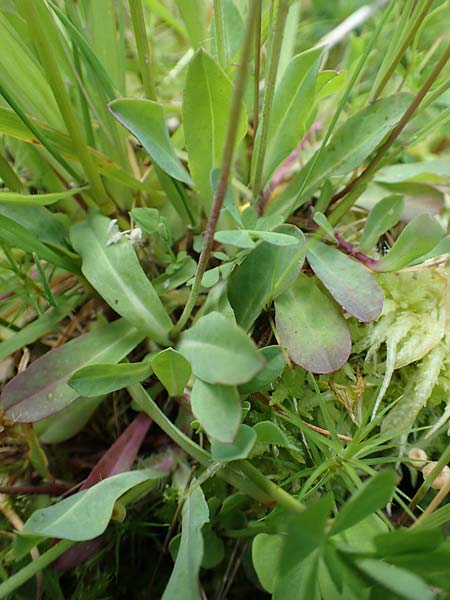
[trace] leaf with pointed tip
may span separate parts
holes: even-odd
[[[197,378],[191,392],[191,404],[193,413],[195,417],[200,423],[208,435],[215,439],[224,443],[229,443],[233,442],[237,434],[239,428],[241,417],[241,403],[239,398],[239,394],[236,387],[227,385],[211,384],[205,382]]]
[[[222,244],[227,244],[235,246],[239,248],[251,249],[255,248],[256,244],[251,236],[251,232],[247,230],[241,230],[224,230],[216,232],[214,236],[214,240]]]
[[[371,251],[376,245],[380,237],[395,225],[396,225],[401,218],[404,206],[404,201],[402,196],[398,195],[392,195],[384,198],[376,204],[369,214],[362,234],[358,249],[364,253]]]
[[[35,422],[60,411],[77,399],[78,393],[67,384],[72,374],[83,366],[104,361],[117,362],[121,360],[136,346],[142,341],[144,335],[131,326],[127,321],[121,319],[74,339],[42,356],[31,364],[26,370],[19,374],[5,386],[0,401],[6,417],[18,422]]]
[[[236,385],[246,383],[264,367],[264,359],[258,352],[253,342],[242,329],[218,312],[212,312],[200,318],[194,326],[182,334],[178,350],[190,362],[194,375],[209,383],[219,383],[227,385]]]
[[[159,103],[145,99],[116,99],[107,106],[117,120],[125,127],[140,141],[152,160],[166,173],[176,179],[190,185],[192,181],[188,173],[177,156],[169,135],[165,119],[164,109]]]
[[[152,369],[148,363],[123,363],[119,364],[96,364],[83,367],[75,372],[68,381],[69,386],[73,388],[80,396],[89,397],[112,393],[134,383],[138,383],[148,378],[152,374]]]
[[[236,460],[241,460],[248,457],[256,442],[257,438],[257,434],[253,429],[246,425],[240,425],[235,439],[230,443],[225,443],[212,439],[211,442],[211,455],[214,461],[221,462],[230,462]]]
[[[425,580],[408,570],[395,566],[384,561],[370,558],[363,558],[355,561],[356,566],[366,575],[372,580],[379,584],[384,590],[388,590],[393,593],[395,598],[401,598],[405,600],[432,600],[437,597],[430,589]]]
[[[199,49],[189,64],[183,100],[183,121],[188,159],[191,174],[205,210],[209,214],[213,196],[210,178],[213,169],[221,166],[226,136],[228,130],[229,118],[233,89],[233,85],[231,81],[223,70],[204,49]],[[247,122],[244,105],[242,105],[235,144],[238,144],[246,134]]]
[[[152,358],[151,363],[152,368],[155,374],[167,390],[170,396],[178,396],[183,394],[184,389],[188,382],[192,372],[191,367],[189,363],[184,356],[172,348],[168,348],[158,353]]]
[[[158,343],[168,344],[168,331],[172,328],[172,323],[159,297],[144,272],[129,240],[123,237],[115,243],[110,243],[110,234],[111,220],[97,212],[91,210],[87,220],[72,227],[71,232],[71,242],[82,258],[82,272],[89,282],[117,313],[126,318],[143,333]]]
[[[295,280],[302,267],[305,253],[305,239],[303,233],[296,227],[292,225],[284,225],[277,228],[277,232],[289,235],[297,239],[297,243],[289,246],[276,246],[267,242],[261,243],[255,250],[250,253],[233,273],[228,283],[228,296],[238,322],[245,330],[249,330],[263,309]]]
[[[302,169],[291,181],[279,197],[273,202],[267,206],[267,214],[278,213],[287,217],[291,211],[295,209],[308,200],[323,182],[332,177],[343,176],[359,166],[381,142],[400,119],[409,105],[412,97],[405,93],[402,93],[383,98],[367,106],[350,117],[337,129],[331,140],[317,159],[315,154]]]
[[[435,218],[429,214],[423,213],[414,218],[404,229],[390,250],[388,254],[379,261],[377,268],[378,271],[394,271],[410,265],[417,259],[431,251],[440,241],[445,236],[445,232]]]
[[[0,191],[0,204],[10,204],[14,206],[46,206],[54,203],[60,200],[71,197],[87,190],[87,187],[80,187],[62,191],[43,194],[24,194],[5,191]]]
[[[317,287],[312,278],[300,274],[295,283],[275,300],[276,324],[280,339],[294,362],[307,370],[317,373],[331,373],[342,367],[348,359],[351,349],[351,340],[347,325],[334,302]]]
[[[51,506],[35,511],[24,525],[23,534],[30,535],[35,535],[80,541],[88,540],[97,537],[105,531],[111,518],[115,502],[126,492],[132,488],[152,478],[160,478],[165,474],[154,469],[121,473],[101,481],[90,488],[77,493]]]
[[[383,306],[383,291],[371,273],[359,262],[345,255],[334,247],[319,242],[311,246],[307,253],[308,262],[316,275],[334,298],[346,311],[362,322],[369,322],[375,320],[381,313]]]

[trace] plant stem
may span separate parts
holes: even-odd
[[[21,586],[32,577],[52,563],[71,547],[76,543],[70,540],[62,540],[47,551],[38,558],[32,561],[19,571],[0,584],[0,598],[5,598]]]
[[[225,44],[224,33],[223,11],[222,0],[214,0],[214,21],[216,37],[216,41],[218,61],[221,67],[224,69],[226,68],[227,60],[227,56]]]
[[[433,1],[434,0],[426,0],[425,5],[416,17],[403,42],[397,52],[390,65],[376,89],[371,98],[373,103],[381,94],[400,61],[404,53],[414,37]]]
[[[129,4],[132,23],[136,44],[139,63],[145,93],[148,99],[156,101],[156,89],[151,66],[151,56],[145,26],[145,20],[141,0],[129,0]]]
[[[35,44],[48,81],[70,136],[76,152],[90,186],[91,193],[95,202],[104,213],[109,214],[114,211],[114,204],[108,196],[90,153],[80,125],[68,94],[51,45],[45,31],[54,29],[54,23],[46,5],[40,12],[36,5],[36,0],[23,0],[23,6],[29,27],[31,37]]]
[[[220,176],[205,234],[203,244],[196,271],[195,278],[189,297],[179,320],[171,332],[172,337],[178,335],[188,321],[196,302],[201,286],[202,279],[208,263],[213,244],[216,226],[224,200],[228,185],[241,110],[242,101],[246,85],[248,68],[251,51],[251,45],[253,37],[253,29],[255,17],[258,6],[258,2],[251,2],[249,5],[245,35],[241,55],[241,60],[234,91],[229,120],[229,124],[224,151]]]
[[[23,188],[22,183],[10,165],[8,161],[0,151],[0,176],[7,188],[13,192],[21,192]]]
[[[362,174],[345,187],[345,188],[334,197],[334,201],[344,198],[344,200],[336,206],[328,218],[331,225],[335,226],[346,212],[353,206],[373,174],[377,171],[384,156],[409,122],[418,107],[434,82],[450,58],[450,44],[449,44],[427,79],[411,103],[398,123],[391,132],[387,139],[379,149],[377,153]]]
[[[273,33],[273,39],[271,52],[269,60],[268,76],[265,85],[264,99],[262,111],[260,136],[254,149],[254,153],[252,159],[252,169],[254,172],[252,180],[252,189],[255,200],[257,199],[261,190],[263,170],[268,140],[269,129],[279,63],[283,38],[284,28],[289,8],[289,4],[287,0],[279,0],[278,10]]]
[[[260,91],[261,52],[261,40],[262,18],[262,5],[261,0],[254,0],[258,2],[258,8],[255,21],[255,29],[254,33],[255,35],[254,58],[255,63],[254,70],[254,91],[253,114],[253,137],[255,140],[259,122],[259,113]]]

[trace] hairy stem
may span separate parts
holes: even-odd
[[[246,85],[249,61],[251,52],[251,45],[253,37],[253,28],[258,2],[251,2],[248,11],[246,29],[241,56],[241,61],[235,85],[223,158],[220,176],[206,230],[202,249],[196,271],[195,278],[189,297],[181,316],[171,333],[172,337],[178,335],[188,321],[196,302],[201,286],[202,279],[208,263],[213,244],[217,223],[224,200],[228,185],[237,133],[241,111],[241,107]]]

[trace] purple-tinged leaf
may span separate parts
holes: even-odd
[[[290,356],[295,363],[314,373],[331,373],[342,367],[348,359],[351,349],[351,339],[346,322],[335,303],[316,286],[312,278],[301,274],[293,285],[275,300],[276,320],[276,325],[281,342],[287,349]]]
[[[347,256],[335,248],[322,243],[316,243],[307,253],[308,262],[316,275],[334,298],[346,311],[362,322],[369,322],[375,320],[381,313],[383,305],[383,291],[371,273],[359,262]]]
[[[81,336],[56,349],[52,350],[32,363],[27,369],[18,375],[6,385],[0,398],[0,406],[5,412],[5,417],[16,422],[36,422],[60,411],[68,406],[78,397],[78,393],[66,383],[74,372],[86,365],[105,362],[114,363],[121,360],[144,338],[144,334],[133,327],[122,318],[99,329]]]

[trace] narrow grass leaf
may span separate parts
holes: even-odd
[[[0,194],[0,204],[6,204],[16,206],[46,206],[67,198],[71,197],[86,191],[86,187],[81,187],[63,191],[44,194],[24,194],[1,191]]]

